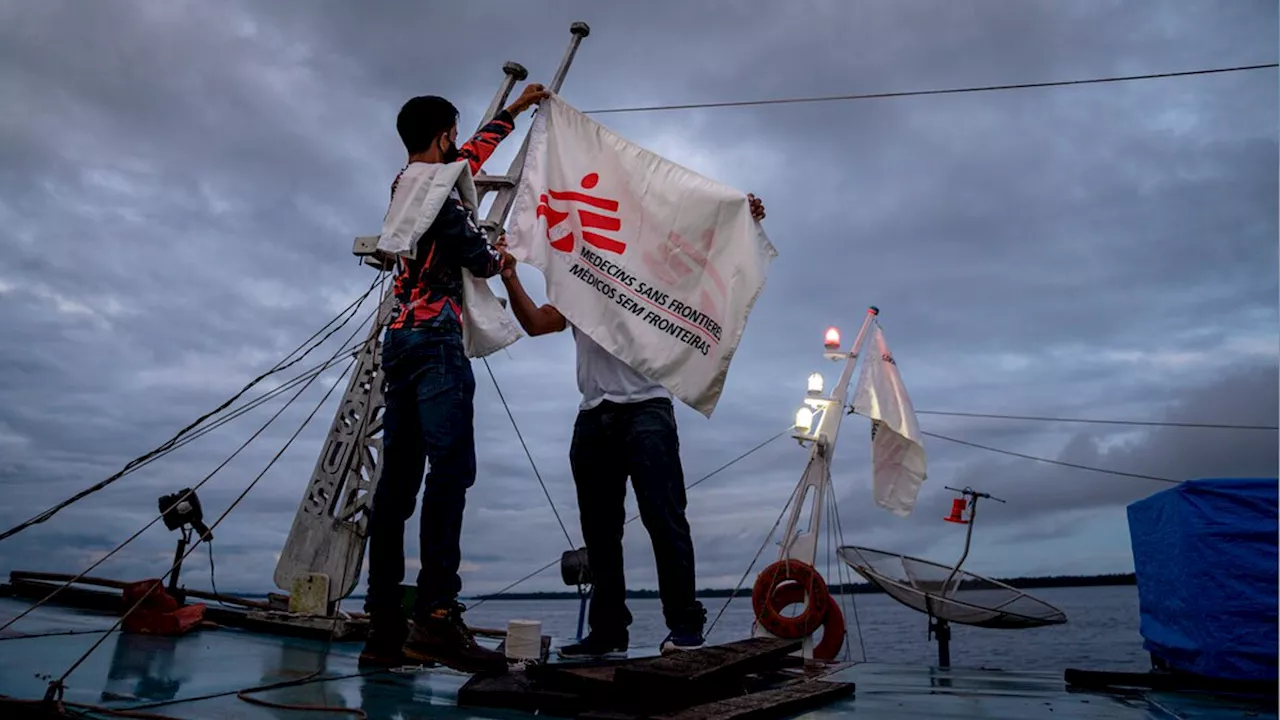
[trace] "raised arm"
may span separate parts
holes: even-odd
[[[514,118],[549,95],[542,84],[529,84],[513,103],[499,112],[491,121],[487,123],[471,138],[459,148],[458,155],[460,159],[467,159],[472,174],[478,174],[481,168],[497,147],[514,129]]]
[[[524,331],[532,337],[562,331],[568,326],[566,320],[556,308],[548,304],[539,306],[534,303],[523,287],[513,266],[502,271],[502,280],[507,290],[513,312]]]

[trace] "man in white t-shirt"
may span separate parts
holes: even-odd
[[[627,478],[631,479],[641,516],[653,546],[664,618],[670,632],[659,648],[663,653],[702,647],[706,611],[695,597],[695,562],[690,530],[685,514],[686,496],[672,396],[664,387],[632,369],[579,330],[572,327],[576,348],[577,383],[582,396],[571,445],[570,461],[579,504],[580,521],[594,584],[589,621],[590,632],[582,641],[559,649],[561,658],[613,658],[626,656],[632,617],[627,608],[622,546]],[[551,304],[537,306],[528,296],[512,266],[501,273],[515,317],[530,336],[559,332],[571,326]],[[763,203],[752,195],[749,199],[753,217],[759,222],[765,215]]]

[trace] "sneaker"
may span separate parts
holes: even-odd
[[[406,663],[402,650],[409,628],[402,618],[392,622],[378,621],[371,621],[365,644],[357,662],[360,667],[378,666],[385,667],[396,667]]]
[[[665,638],[660,647],[660,653],[664,655],[679,652],[697,650],[704,646],[705,641],[701,632],[691,632],[673,631]]]
[[[465,609],[461,604],[453,602],[416,618],[411,622],[408,637],[403,646],[403,654],[408,661],[426,664],[438,663],[459,671],[475,674],[485,673],[502,674],[508,670],[507,660],[504,654],[480,646],[462,620],[461,614]]]
[[[569,660],[589,660],[622,659],[627,657],[629,639],[626,635],[619,637],[608,637],[597,633],[590,634],[580,642],[564,646],[556,650],[559,658]]]

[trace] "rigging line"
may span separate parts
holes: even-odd
[[[359,351],[364,342],[361,342],[346,348],[331,358],[305,371],[278,387],[259,396],[220,418],[215,422],[188,435],[168,449],[140,463],[121,475],[123,477],[139,470],[232,421],[242,416],[309,379],[321,374]]]
[[[759,450],[775,440],[790,433],[794,428],[789,427],[741,454],[694,482],[686,486],[685,490],[688,491]],[[640,515],[637,513],[625,521],[624,525],[632,523],[636,520],[640,519]]]
[[[1280,426],[1272,425],[1241,425],[1233,424],[1156,421],[1114,420],[1034,416],[1028,416],[923,410],[917,410],[916,414],[994,419],[1025,420],[1030,421],[1118,425],[1164,427],[1200,428],[1205,429],[1258,430],[1274,431],[1280,430]]]
[[[325,371],[352,356],[358,355],[368,340],[363,340],[349,345],[326,360],[312,367],[279,386],[263,394],[228,413],[215,422],[188,435],[168,449],[129,470],[126,475],[135,471],[199,438],[256,408],[273,398],[283,393],[312,376]],[[376,308],[362,318],[361,327],[374,319],[380,308]]]
[[[222,599],[216,585],[216,573],[212,539],[206,542],[209,558],[209,565],[211,588],[214,595],[219,596],[216,602],[225,607],[232,607]]]
[[[509,405],[504,396],[488,361],[487,357],[482,359],[487,371],[512,424],[514,429],[542,489],[560,526],[571,551],[575,549],[575,545],[539,471],[529,448],[520,430]]]
[[[827,573],[823,580],[828,583],[828,591],[830,596],[830,586],[832,553],[832,546],[834,534],[833,522],[829,517],[828,521],[825,536],[827,543],[825,556]],[[828,491],[825,495],[824,500],[827,507],[823,509],[815,509],[819,512],[830,512],[830,498],[834,493],[834,489],[828,484]],[[845,642],[841,643],[847,648],[847,616],[845,616],[844,621],[840,630],[845,636]],[[817,558],[815,558],[814,569],[817,569]],[[824,640],[828,631],[823,629]],[[837,571],[840,569],[837,563]]]
[[[950,442],[1010,456],[1082,470],[1125,477],[1163,482],[1173,484],[1181,484],[1182,481],[1156,476],[1105,469],[1029,455],[993,447],[987,446],[926,431],[920,431],[923,435]]]
[[[299,427],[261,471],[218,517],[209,527],[210,532],[218,527],[268,472],[307,426],[337,387],[339,383],[333,383]],[[117,629],[127,617],[137,610],[144,601],[158,588],[163,587],[163,583],[180,563],[193,553],[200,543],[198,541],[186,550],[182,557],[169,568],[156,584],[152,586],[137,602],[117,619],[111,629]],[[58,679],[50,683],[51,689],[62,688],[66,679],[105,641],[107,635],[103,635],[70,666]],[[354,357],[348,370],[356,364]]]
[[[327,360],[312,367],[276,388],[260,396],[222,417],[217,422],[189,435],[173,447],[155,458],[171,452],[259,406],[268,400],[285,392],[315,373],[322,372],[339,363],[348,356],[357,355],[365,347],[367,340],[363,340],[347,346]],[[372,309],[361,321],[362,326],[373,320],[381,307]],[[384,365],[389,357],[384,353],[380,364]],[[133,469],[133,471],[152,461],[148,461]]]
[[[793,427],[789,427],[767,439],[722,465],[686,487],[685,489],[689,490],[697,486],[743,459],[761,449],[779,438],[792,432]]]
[[[686,486],[686,492],[762,448],[774,440],[790,432],[792,428],[789,427],[781,432],[738,456],[694,482]],[[541,568],[512,583],[495,593],[489,594],[471,607],[477,607],[487,600],[501,595],[528,580],[555,566],[561,560],[557,559],[550,562]],[[625,521],[624,525],[629,524],[640,518],[638,514]]]
[[[854,571],[841,560],[840,567],[847,572],[848,582],[844,583],[852,606],[860,647],[862,661],[867,663],[867,657],[856,597],[857,593],[853,588],[853,579]],[[835,516],[837,529],[839,534],[838,539],[839,547],[845,547],[845,539],[841,519],[839,514],[837,493],[831,492],[833,506],[836,512]]]
[[[828,486],[828,492],[824,494],[825,510],[828,519],[825,536],[827,541],[827,551],[826,555],[827,571],[825,578],[830,592],[831,586],[831,566],[833,558],[832,544],[838,549],[839,545],[836,535],[836,526],[835,509],[833,503],[835,492],[834,487]],[[837,605],[842,610],[842,624],[839,630],[843,633],[842,646],[847,661],[851,656],[849,649],[848,616],[847,610],[844,606],[846,590],[842,583],[843,575],[841,571],[842,562],[836,557],[836,575],[837,585],[840,589]],[[834,597],[836,593],[829,593]]]
[[[561,561],[557,558],[538,569],[530,573],[518,580],[512,583],[495,593],[488,594],[472,606],[471,609],[478,607],[488,600],[495,598],[509,591],[515,587],[527,581],[551,568]]]
[[[51,637],[90,634],[107,633],[111,631],[107,630],[67,630],[65,631],[53,631],[41,633],[23,634],[19,634],[0,637],[0,642],[15,640],[32,639],[37,639]]]
[[[363,343],[359,343],[354,346],[345,349],[338,355],[307,370],[278,387],[261,395],[218,420],[217,422],[189,435],[165,452],[138,466],[134,470],[139,469],[152,461],[170,453],[255,409],[313,376],[323,373],[358,352]]]
[[[377,668],[358,672],[328,677],[306,677],[278,682],[268,685],[247,689],[255,692],[288,687],[293,687],[319,683],[366,677],[387,672],[386,668]],[[232,696],[247,690],[239,689],[192,697],[158,701],[130,706],[131,710],[151,709],[155,708]]]
[[[69,717],[94,719],[103,716],[129,718],[136,718],[142,720],[182,720],[176,717],[137,712],[131,709],[113,708],[97,705],[58,700],[55,705],[56,717]],[[26,715],[23,717],[53,717],[49,713],[47,700],[23,700],[0,695],[6,703],[16,704],[32,708],[32,712],[37,714]]]
[[[69,580],[1,626],[0,631],[6,629],[56,596],[62,591],[86,575],[122,549],[163,518],[162,514],[157,516],[146,525],[75,577]],[[306,391],[319,375],[318,373],[309,380],[253,434],[225,460],[193,487],[176,500],[175,504],[184,500],[206,483],[245,449],[293,404],[302,393]],[[356,335],[353,331],[347,342]],[[336,382],[329,391],[338,386]],[[190,546],[194,549],[198,544]],[[354,357],[351,362],[355,362]]]
[[[249,697],[250,693],[259,693],[274,689],[279,686],[279,683],[260,686],[244,688],[236,692],[237,699],[252,704],[282,709],[352,714],[364,719],[368,717],[361,708],[352,709],[336,705],[313,705],[280,703]],[[340,597],[334,604],[333,618],[322,656],[327,656],[331,650],[336,634],[337,627],[343,616],[341,609],[343,598]],[[349,576],[349,567],[344,563],[340,582],[337,587],[346,589]],[[297,680],[318,679],[323,675],[325,668],[321,667]],[[368,417],[373,393],[366,395],[363,417]],[[355,362],[353,357],[353,367]]]
[[[247,697],[247,693],[261,692],[282,687],[306,684],[311,682],[324,681],[328,678],[319,677],[323,671],[317,670],[302,678],[261,686],[246,688],[217,695],[169,701],[154,704],[148,707],[154,707],[182,702],[187,702],[221,696],[235,694],[238,699],[255,704],[261,704],[265,706],[272,706],[270,702]],[[250,485],[214,523],[213,527],[217,526],[248,493],[252,488],[266,473],[301,432],[324,404],[329,396],[337,386],[336,381],[326,393],[312,412],[286,444],[268,464],[255,480]],[[334,617],[326,644],[326,654],[331,647],[336,633],[336,628],[341,616],[341,599],[336,602]],[[350,359],[350,364],[343,374],[345,376],[357,362],[358,354],[361,345],[366,346],[376,340],[377,334],[376,327],[365,340],[355,346],[356,353]],[[296,705],[284,709],[312,710],[324,712],[341,712],[345,710],[336,706],[308,706]],[[210,570],[211,584],[215,594],[217,593],[214,575],[212,541],[208,542],[210,557]],[[327,368],[330,363],[340,355],[348,354],[350,350],[344,350],[337,354],[323,365],[322,370]],[[340,588],[345,586],[348,577],[347,570],[344,566]],[[170,568],[170,573],[195,549],[194,545],[181,560]],[[368,413],[368,406],[371,401],[371,395],[366,401],[365,415]],[[359,328],[348,337],[348,342],[354,337]],[[126,616],[137,608],[137,604],[124,615]],[[93,651],[92,647],[81,660],[82,661]],[[297,399],[297,395],[286,404],[287,406]],[[321,372],[316,372],[312,378],[317,377]],[[56,685],[61,686],[61,678]],[[67,672],[68,676],[74,668]],[[145,596],[139,603],[145,600]],[[364,717],[363,712],[359,716]]]
[[[1072,80],[978,86],[925,90],[853,94],[739,101],[713,102],[597,109],[583,112],[590,115],[700,109],[828,102],[973,93],[1123,82],[1216,74],[1275,68],[1280,64],[1276,63],[1262,64],[1173,72],[1101,77]]]
[[[286,363],[282,360],[269,370],[255,378],[215,409],[201,416],[156,448],[128,462],[121,470],[109,477],[75,494],[69,498],[24,521],[0,534],[0,542],[34,525],[44,523],[66,507],[86,497],[103,489],[123,477],[140,464],[172,447],[177,441],[214,415],[225,409],[258,383],[270,375],[284,370],[300,361],[349,322],[377,283],[377,280],[358,300],[350,315],[315,344],[293,360]],[[297,352],[296,348],[285,359]]]
[[[764,552],[791,504],[796,498],[801,486],[797,484],[790,494],[788,501],[784,505],[777,519],[762,543],[751,563],[707,629],[706,636],[710,636],[716,625],[734,599],[754,567]]]

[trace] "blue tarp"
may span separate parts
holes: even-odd
[[[1278,481],[1274,478],[1255,479],[1206,479],[1187,482],[1128,505],[1128,516],[1140,601],[1140,627],[1145,649],[1173,669],[1209,677],[1235,679],[1275,680],[1277,676],[1277,583]]]

